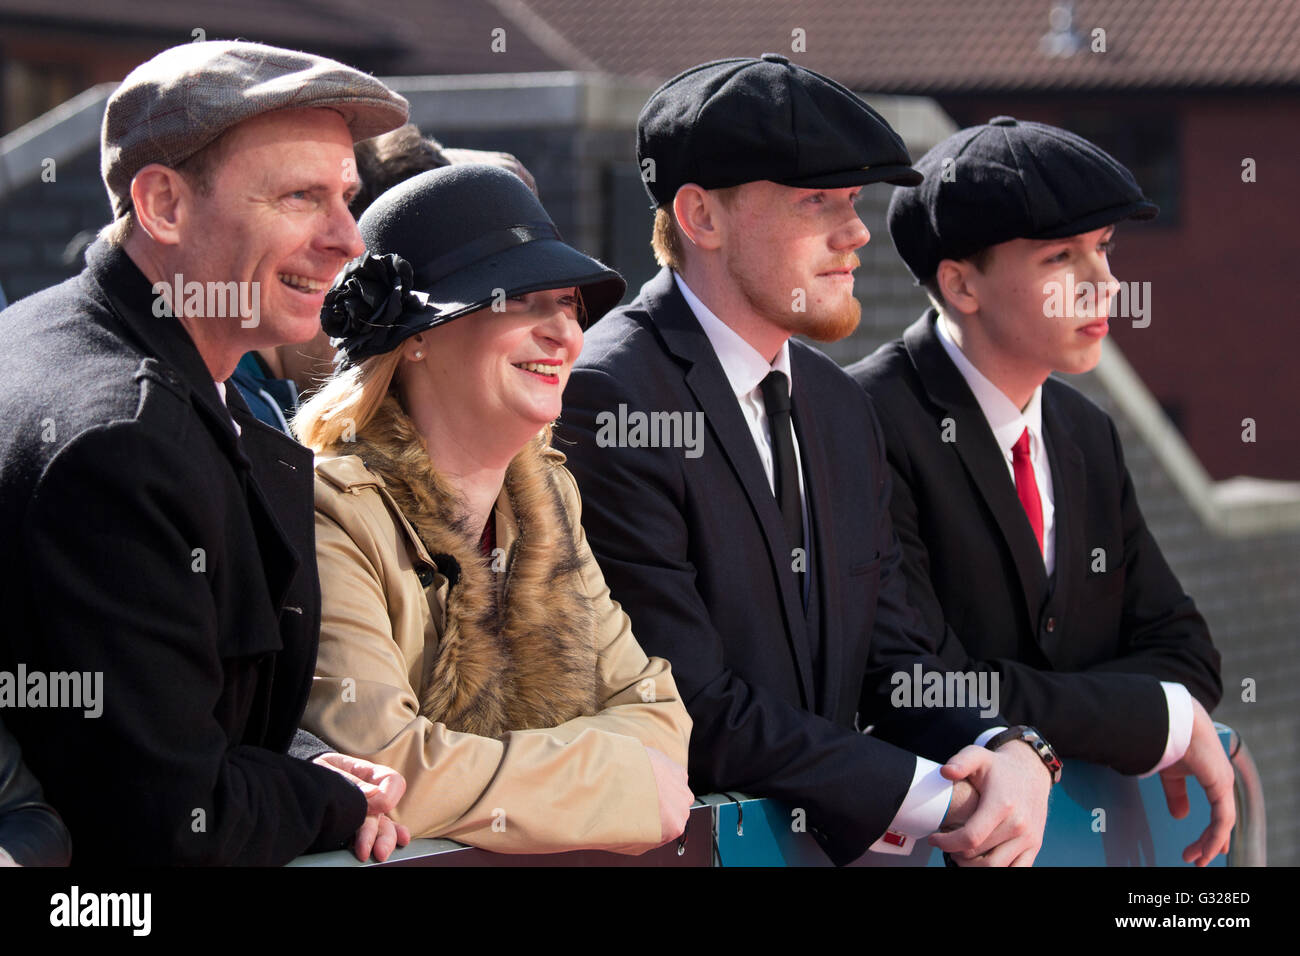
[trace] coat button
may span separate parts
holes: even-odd
[[[434,570],[427,566],[421,566],[417,571],[417,576],[422,587],[428,587],[432,584],[434,577]]]
[[[1045,631],[1048,633],[1053,633],[1056,628],[1056,618],[1050,615],[1045,623]]]

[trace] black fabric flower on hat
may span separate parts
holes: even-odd
[[[324,298],[321,319],[322,327],[334,344],[352,363],[389,351],[416,330],[402,316],[423,311],[424,303],[413,291],[413,269],[409,262],[396,254],[374,256],[368,251],[347,265]]]

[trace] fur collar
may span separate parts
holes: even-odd
[[[541,435],[527,445],[508,466],[504,485],[520,534],[486,559],[479,549],[480,529],[469,527],[462,499],[432,465],[423,441],[395,398],[390,395],[350,448],[382,481],[439,566],[451,570],[448,557],[460,567],[447,598],[445,625],[436,653],[426,654],[424,685],[417,689],[423,716],[456,731],[497,738],[513,730],[551,727],[598,710],[595,616],[581,577],[573,525],[558,483],[556,457]],[[433,595],[428,593],[435,615],[440,610]]]

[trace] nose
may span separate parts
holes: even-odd
[[[340,196],[331,209],[322,242],[330,251],[350,260],[360,256],[365,250],[365,245],[360,236],[356,220],[350,212],[346,202]]]
[[[566,352],[566,357],[570,362],[575,359],[581,350],[583,339],[583,332],[574,307],[567,307],[558,302],[558,294],[542,293],[548,296],[546,317],[536,326],[536,332],[541,338],[548,339]]]
[[[865,224],[855,209],[851,209],[849,220],[836,236],[833,244],[835,248],[852,251],[866,245],[870,240],[870,233]]]

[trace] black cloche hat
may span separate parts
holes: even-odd
[[[467,163],[427,171],[386,191],[367,209],[358,226],[368,251],[343,269],[325,299],[321,323],[339,352],[339,364],[344,367],[392,350],[410,336],[484,308],[498,300],[537,291],[574,286],[580,289],[588,322],[593,322],[619,303],[627,285],[618,273],[565,244],[539,200],[517,176],[499,167]]]

